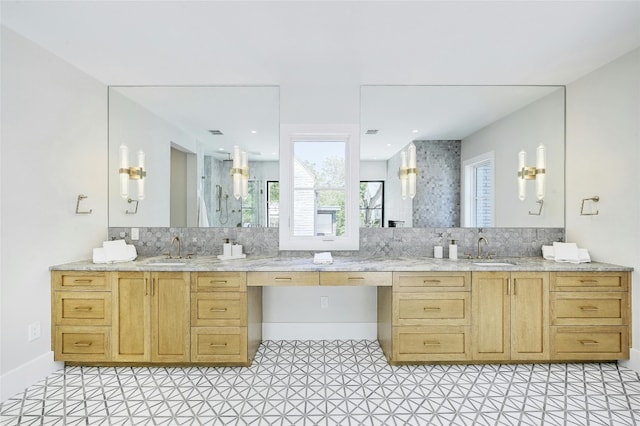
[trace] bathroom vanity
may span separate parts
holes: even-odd
[[[56,360],[72,363],[99,365],[250,365],[261,341],[262,323],[262,286],[377,286],[378,339],[385,355],[391,364],[450,362],[526,362],[628,360],[631,334],[630,291],[630,268],[602,263],[570,264],[546,261],[541,258],[513,258],[505,262],[475,263],[471,260],[447,260],[427,258],[335,258],[332,265],[314,265],[310,258],[252,258],[222,262],[210,256],[182,262],[162,262],[152,259],[109,265],[79,262],[52,267],[52,346]]]

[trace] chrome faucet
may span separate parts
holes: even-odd
[[[175,242],[177,241],[178,245],[177,256],[178,259],[182,258],[181,253],[181,241],[179,237],[179,236],[176,235],[172,240],[170,245],[169,252],[169,258],[171,258],[171,250]]]
[[[483,240],[488,247],[488,245],[489,243],[486,237],[482,236],[478,239],[477,253],[477,257],[478,259],[482,259],[482,254],[481,243]]]

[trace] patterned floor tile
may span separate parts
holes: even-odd
[[[90,367],[70,366],[50,376],[0,405],[0,425],[244,425],[475,425],[640,425],[640,382],[638,374],[612,363],[572,364],[466,365],[425,365],[389,366],[376,341],[264,341],[251,367],[206,367],[168,368],[133,367]]]

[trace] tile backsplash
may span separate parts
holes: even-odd
[[[453,238],[457,241],[459,258],[464,258],[466,254],[476,255],[478,238],[483,235],[489,242],[481,248],[484,253],[490,253],[496,257],[518,257],[541,256],[541,246],[564,240],[565,235],[564,228],[360,228],[360,251],[334,252],[335,256],[356,256],[362,254],[368,256],[384,256],[433,257],[433,246],[444,245],[444,257],[448,257],[448,245]],[[312,252],[293,252],[279,251],[278,246],[279,233],[277,228],[177,228],[157,227],[139,228],[139,240],[131,242],[131,228],[109,227],[109,239],[124,238],[127,242],[135,245],[140,256],[155,256],[167,253],[172,239],[176,235],[180,237],[183,255],[190,254],[197,256],[221,254],[224,240],[229,239],[243,245],[244,252],[250,255],[279,256],[301,256]]]

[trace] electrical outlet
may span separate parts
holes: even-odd
[[[131,228],[131,240],[139,240],[139,228]]]
[[[321,296],[323,297],[320,297],[320,305],[321,309],[328,309],[329,305],[329,298],[325,296]]]
[[[28,326],[28,341],[30,342],[40,338],[41,336],[41,327],[40,322],[36,322],[31,324]]]

